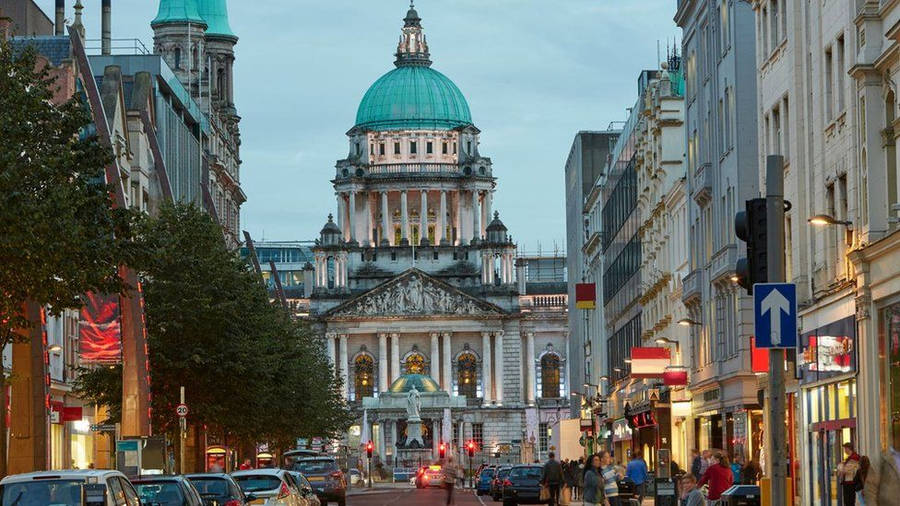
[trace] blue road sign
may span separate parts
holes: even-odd
[[[798,321],[796,297],[796,285],[792,283],[758,283],[753,285],[755,332],[755,345],[760,348],[795,348],[796,344],[798,328]]]

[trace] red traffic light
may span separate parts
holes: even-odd
[[[475,441],[470,441],[466,444],[467,452],[469,457],[473,457],[475,453],[476,446],[474,442]]]
[[[446,444],[442,441],[439,446],[439,454],[440,458],[444,458],[446,453]]]
[[[371,458],[373,455],[374,445],[372,441],[369,441],[366,445],[367,458]]]

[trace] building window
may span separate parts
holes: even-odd
[[[554,353],[547,353],[540,359],[541,375],[541,398],[560,398],[560,357]]]
[[[365,397],[372,397],[374,393],[375,378],[374,377],[374,360],[372,356],[367,354],[361,354],[355,359],[354,363],[355,383],[354,381],[355,391],[355,400],[360,401]]]
[[[385,145],[383,142],[379,144],[379,154],[382,156],[386,155],[385,154]]]
[[[837,107],[836,109],[838,113],[843,112],[845,108],[845,98],[844,83],[846,74],[845,55],[845,40],[842,33],[837,39],[836,46],[837,50],[836,63],[838,67],[835,73],[836,79],[835,91],[837,94]]]
[[[452,444],[454,448],[461,448],[460,441],[460,425],[457,423],[453,423],[452,426],[453,437]]]
[[[467,152],[468,154],[472,154],[472,148],[471,141],[467,141]]]
[[[411,141],[410,144],[410,154],[417,154],[417,142],[415,141]]]
[[[477,398],[477,359],[473,353],[463,353],[457,360],[457,370],[458,396],[464,396],[468,398]]]
[[[830,121],[833,117],[833,64],[832,47],[825,48],[824,57],[824,74],[825,96],[825,119]]]
[[[443,142],[442,145],[442,154],[446,155],[447,153],[448,155],[448,144],[447,142]]]
[[[457,154],[457,144],[455,141],[453,144],[453,153],[454,155]]]
[[[181,67],[181,49],[179,48],[175,48],[174,53],[174,65],[175,69],[180,69]]]
[[[428,154],[432,154],[433,152],[433,143],[432,141],[428,141],[426,144],[426,153]]]
[[[483,434],[483,423],[472,423],[472,439],[475,444],[475,446],[480,452],[483,448],[484,437]]]
[[[405,359],[405,368],[406,374],[425,374],[425,359],[423,355],[419,353],[412,353]]]
[[[374,155],[375,153],[375,149],[374,144],[370,144],[370,155]]]
[[[539,424],[539,452],[544,456],[549,450],[549,424],[545,422]]]
[[[395,142],[394,145],[394,154],[396,155],[400,155],[401,153],[400,148],[400,144],[399,142]]]

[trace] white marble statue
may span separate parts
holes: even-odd
[[[407,395],[407,419],[410,421],[419,421],[420,419],[421,402],[418,390],[417,390],[414,385]]]

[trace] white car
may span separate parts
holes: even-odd
[[[31,473],[7,476],[0,481],[0,506],[142,506],[139,497],[129,480],[120,472],[112,470],[63,470]]]
[[[245,494],[249,504],[253,505],[276,506],[307,506],[308,502],[298,489],[292,477],[285,470],[272,468],[263,468],[252,470],[236,471],[231,475]]]

